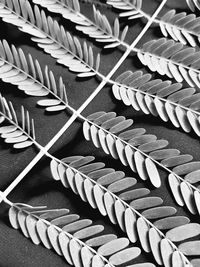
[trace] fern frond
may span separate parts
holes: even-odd
[[[112,267],[132,261],[141,254],[141,250],[137,247],[130,246],[128,238],[119,238],[115,235],[109,234],[100,234],[105,228],[101,225],[94,225],[90,219],[79,219],[79,215],[75,214],[70,214],[68,209],[64,209],[48,210],[36,208],[27,205],[19,204],[13,204],[9,210],[9,219],[13,228],[20,229],[25,236],[31,239],[34,244],[38,244],[42,243],[45,247],[49,249],[53,248],[58,255],[63,256],[70,265],[79,266],[90,266],[108,266]],[[98,249],[96,251],[90,245],[91,244]]]
[[[138,54],[137,52],[138,57],[143,64],[149,67],[150,70],[154,72],[155,71],[162,75],[166,75],[171,78],[174,78],[177,82],[181,82],[185,80],[188,84],[192,87],[196,86],[200,88],[200,81],[199,76],[200,72],[199,68],[200,68],[199,64],[200,60],[200,53],[193,48],[183,47],[182,43],[177,43],[172,40],[168,40],[162,37],[161,39],[149,41],[150,42],[145,43],[141,49],[138,49]]]
[[[17,48],[13,45],[9,45],[6,40],[2,40],[4,41],[0,41],[0,77],[4,82],[13,84],[18,86],[19,89],[23,91],[28,95],[35,96],[45,96],[50,95],[57,99],[47,99],[38,101],[38,105],[45,106],[47,111],[57,111],[66,109],[68,107],[68,101],[65,86],[63,82],[62,77],[60,77],[58,82],[56,81],[55,76],[53,72],[49,70],[47,66],[43,69],[41,65],[37,59],[33,59],[31,55],[26,56],[21,48]]]
[[[171,121],[174,126],[178,128],[181,127],[185,132],[189,132],[192,128],[196,134],[200,137],[200,94],[196,92],[194,88],[182,88],[182,83],[172,83],[168,79],[167,81],[163,81],[159,79],[151,80],[152,75],[148,74],[145,74],[141,71],[137,71],[133,73],[132,71],[126,71],[117,77],[116,81],[111,88],[116,99],[122,100],[125,105],[129,106],[131,105],[137,111],[141,110],[146,114],[151,114],[155,116],[159,116],[164,122]]]
[[[0,127],[0,130],[1,138],[3,138],[6,144],[7,143],[13,144],[13,148],[20,149],[25,148],[30,146],[34,143],[35,139],[35,130],[34,123],[33,119],[30,118],[29,111],[25,110],[23,106],[21,108],[21,112],[20,116],[16,114],[16,112],[11,102],[7,102],[5,98],[0,95],[0,124],[4,124],[6,125]]]
[[[85,16],[80,12],[80,8],[79,3],[77,0],[70,2],[66,0],[65,1],[61,0],[45,1],[33,0],[34,3],[42,6],[47,8],[49,11],[61,14],[65,19],[68,19],[77,25],[76,29],[93,38],[98,42],[105,43],[109,43],[104,46],[104,48],[113,48],[122,45],[128,48],[128,45],[123,42],[126,36],[128,30],[128,26],[126,26],[120,36],[120,28],[119,21],[116,17],[113,28],[106,16],[100,13],[101,12],[97,10],[93,4],[93,15],[95,22],[92,21]]]
[[[169,173],[168,177],[171,190],[175,200],[179,206],[184,206],[185,205],[192,214],[200,213],[199,206],[200,194],[200,190],[191,184],[199,183],[198,174],[200,171],[200,161],[192,161],[193,157],[188,154],[181,155],[179,150],[166,148],[168,145],[168,141],[162,139],[158,141],[156,135],[145,134],[145,129],[141,128],[133,128],[126,130],[133,124],[132,120],[127,120],[122,116],[116,117],[115,113],[96,112],[98,113],[91,114],[83,124],[83,132],[86,140],[92,140],[92,141],[96,147],[102,147],[102,148],[106,154],[110,154],[113,158],[117,159],[119,158],[123,165],[128,166],[132,169],[133,172],[137,172],[140,178],[151,182],[153,186],[157,188],[161,186],[161,178],[159,172],[159,168]]]
[[[200,10],[200,4],[199,0],[186,0],[186,2],[189,8],[194,12],[196,8]]]
[[[96,58],[95,58],[92,47],[87,45],[85,41],[82,46],[77,37],[72,37],[70,33],[65,31],[64,27],[59,25],[57,21],[51,18],[46,16],[44,11],[40,11],[37,5],[32,8],[30,4],[27,0],[10,0],[12,1],[6,0],[1,4],[0,15],[3,20],[16,26],[22,31],[27,33],[33,36],[31,39],[39,45],[45,52],[50,54],[53,57],[57,59],[57,62],[68,67],[72,72],[78,73],[77,75],[80,77],[88,77],[92,76],[97,75],[100,63],[100,56],[98,53]]]
[[[172,258],[174,254],[178,254],[182,260],[181,263],[185,266],[187,259],[183,255],[171,241],[172,237],[170,233],[175,229],[179,232],[182,228],[180,227],[192,228],[193,224],[189,224],[189,218],[182,216],[173,216],[176,211],[173,207],[167,206],[161,206],[163,200],[158,197],[148,197],[149,190],[144,188],[134,189],[137,180],[131,177],[126,177],[123,172],[117,172],[113,169],[103,167],[102,162],[91,163],[94,159],[94,157],[73,156],[60,160],[53,160],[51,163],[51,172],[55,180],[60,180],[65,187],[70,187],[76,194],[80,195],[81,199],[88,202],[95,209],[97,208],[103,216],[107,215],[112,223],[119,224],[120,228],[126,233],[130,241],[134,243],[139,240],[144,251],[148,252],[152,252],[157,264],[168,266],[175,266],[174,264],[164,265]],[[168,230],[166,236],[160,230]],[[166,246],[169,247],[168,253],[166,258]],[[155,220],[153,225],[149,220],[151,219]],[[186,234],[183,233],[182,240],[183,241]],[[137,210],[143,210],[141,213]],[[154,237],[157,237],[155,242]],[[195,226],[199,228],[196,224]]]

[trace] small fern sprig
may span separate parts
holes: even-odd
[[[20,204],[13,204],[9,210],[9,219],[11,224],[14,229],[21,229],[22,233],[28,238],[30,238],[33,243],[37,245],[41,243],[48,249],[53,248],[58,255],[63,256],[70,265],[79,266],[89,266],[91,261],[92,266],[108,266],[113,267],[133,260],[140,255],[141,251],[138,247],[129,246],[129,240],[126,238],[119,238],[115,235],[109,234],[100,234],[105,228],[101,225],[94,225],[90,219],[80,219],[80,216],[76,214],[70,214],[69,209],[58,209],[48,210],[38,207],[35,208],[31,206],[19,203]],[[90,244],[98,248],[98,250],[93,249]]]
[[[30,119],[29,111],[25,110],[23,106],[21,108],[21,112],[20,116],[16,114],[15,110],[11,102],[7,102],[5,98],[0,95],[0,124],[4,124],[4,126],[1,126],[0,129],[1,138],[3,138],[6,143],[8,143],[13,144],[13,148],[20,149],[28,147],[35,143],[35,128],[33,119]]]
[[[199,183],[198,175],[200,171],[200,161],[192,161],[193,157],[187,154],[181,156],[179,151],[172,149],[167,149],[168,141],[162,139],[158,141],[156,135],[145,134],[145,129],[141,128],[129,128],[133,122],[132,120],[127,120],[122,116],[116,117],[115,113],[96,112],[87,117],[83,125],[83,132],[86,140],[92,140],[92,141],[96,147],[102,147],[102,148],[106,154],[110,154],[113,158],[117,159],[119,158],[123,165],[128,166],[132,169],[133,172],[137,172],[140,178],[151,182],[153,186],[157,188],[161,186],[161,178],[158,169],[158,167],[169,173],[168,178],[173,197],[179,206],[184,206],[185,205],[192,214],[200,213],[199,207],[200,195],[200,190],[191,183]]]
[[[187,266],[188,261],[182,253],[171,240],[178,238],[170,234],[185,228],[185,230],[194,224],[189,224],[188,217],[171,216],[177,211],[172,207],[168,206],[160,206],[162,202],[162,198],[147,197],[149,191],[144,188],[134,189],[136,181],[133,177],[125,177],[124,172],[117,172],[113,169],[107,168],[103,168],[105,165],[100,162],[91,163],[94,159],[94,157],[71,156],[60,160],[53,160],[51,163],[51,169],[52,175],[55,180],[60,180],[66,188],[70,187],[74,193],[79,195],[83,201],[88,202],[95,209],[97,208],[103,216],[107,215],[112,223],[119,224],[120,228],[126,233],[130,241],[134,243],[139,240],[144,251],[148,252],[152,252],[156,262],[160,265],[171,266],[175,266],[175,263],[170,263],[172,258],[180,257],[182,266]],[[183,233],[181,242],[188,238]],[[161,230],[168,230],[165,236]],[[148,219],[157,220],[152,224]],[[195,224],[195,226],[200,228],[200,225]],[[139,210],[143,209],[142,214]],[[160,220],[163,216],[164,218]]]
[[[115,19],[114,23],[114,27],[112,27],[109,21],[105,15],[101,14],[101,12],[95,8],[93,4],[93,12],[94,22],[82,14],[80,10],[80,6],[78,0],[73,0],[72,2],[66,1],[62,1],[58,0],[56,1],[46,2],[37,0],[33,0],[34,3],[46,8],[52,12],[61,14],[64,18],[69,20],[76,24],[76,29],[93,38],[98,42],[105,43],[104,48],[113,48],[121,45],[127,48],[129,46],[124,41],[128,30],[128,26],[125,27],[120,36],[120,27],[118,18]]]
[[[72,37],[70,33],[65,31],[64,27],[59,25],[57,21],[52,19],[51,17],[47,17],[44,11],[40,11],[37,5],[32,8],[29,2],[26,0],[18,1],[20,0],[12,0],[10,1],[6,0],[2,3],[0,11],[0,16],[3,20],[16,26],[22,31],[27,33],[33,36],[31,39],[35,42],[47,53],[51,54],[52,57],[56,58],[57,62],[68,67],[72,72],[78,73],[77,76],[80,77],[88,77],[92,76],[99,75],[98,71],[100,63],[100,56],[98,53],[95,59],[92,47],[87,45],[85,41],[82,46],[77,37]],[[14,15],[15,19],[12,19]]]
[[[199,121],[200,117],[200,94],[196,92],[194,88],[182,88],[182,83],[173,83],[169,80],[165,81],[158,79],[151,79],[153,75],[145,74],[141,71],[131,72],[133,71],[126,71],[120,75],[116,78],[115,82],[112,87],[113,94],[117,100],[122,100],[125,105],[129,106],[131,105],[134,109],[138,111],[140,110],[146,114],[151,114],[155,116],[159,116],[164,122],[171,121],[174,126],[178,128],[180,127],[186,132],[190,132],[192,128],[196,134],[200,137],[200,125]]]

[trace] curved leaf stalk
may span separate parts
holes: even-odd
[[[79,190],[75,190],[74,187],[76,187],[76,181],[82,177],[80,181],[85,180],[83,181],[88,180],[91,182],[92,186],[92,190],[94,193],[94,188],[97,187],[101,189],[103,193],[102,193],[104,197],[106,193],[107,194],[113,199],[115,203],[120,202],[123,207],[124,210],[123,215],[124,216],[126,210],[132,211],[132,213],[136,215],[143,220],[144,220],[147,225],[148,225],[149,229],[154,228],[157,233],[160,237],[161,240],[159,242],[162,240],[166,240],[171,247],[173,248],[173,255],[174,251],[178,251],[180,253],[182,260],[182,265],[184,261],[184,266],[191,266],[191,264],[189,260],[169,238],[167,238],[165,234],[159,229],[150,221],[137,210],[110,190],[85,174],[69,164],[66,163],[65,159],[61,160],[51,156],[52,160],[53,159],[51,168],[53,179],[57,180],[61,180],[62,183],[65,188],[69,187],[72,191],[80,196],[83,201],[83,197],[80,194]],[[84,197],[84,201],[86,201],[94,208],[98,208],[102,215],[108,215],[107,207],[105,206],[106,213],[102,213],[102,212],[97,203],[97,207],[92,206],[92,205],[90,201],[88,201],[86,191],[84,194],[84,190],[87,191],[85,190],[83,185],[82,187],[83,193],[81,194],[86,195],[86,200]],[[57,166],[55,166],[55,161],[57,165],[58,164],[61,164],[63,168],[64,166],[66,169],[66,175],[65,173],[66,178],[61,178],[62,174],[56,170]],[[71,169],[69,170],[72,171],[74,178],[78,173],[77,179],[70,183],[67,182],[67,175],[68,177],[67,169]],[[123,229],[118,220],[117,218],[117,224],[119,224],[121,229],[125,231],[128,236],[130,241],[134,243],[137,241],[138,237],[132,238],[130,238],[127,228]],[[135,218],[132,222],[130,218],[126,218],[122,220],[129,220],[129,223],[133,224],[132,228],[135,228],[134,223],[135,225]],[[110,216],[108,216],[112,223],[114,223]],[[168,266],[165,261],[164,266]],[[163,263],[159,263],[159,265],[163,265]],[[117,209],[116,211],[113,213],[117,213]],[[155,259],[156,261],[156,256]]]

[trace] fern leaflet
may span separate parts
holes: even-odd
[[[13,144],[13,148],[20,149],[25,148],[31,146],[35,141],[35,130],[34,123],[33,119],[30,119],[30,117],[29,112],[25,110],[23,106],[21,108],[21,112],[20,117],[16,114],[15,110],[11,102],[7,102],[5,98],[0,95],[0,124],[4,124],[6,125],[0,127],[0,130],[1,138],[3,138],[6,143]],[[21,122],[18,122],[20,118]]]
[[[200,10],[200,4],[199,0],[186,0],[186,2],[189,8],[194,12],[196,7],[198,9]]]

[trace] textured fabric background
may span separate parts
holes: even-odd
[[[34,205],[46,205],[50,208],[69,208],[72,212],[93,220],[97,224],[103,224],[107,233],[116,233],[119,237],[124,235],[117,226],[112,225],[107,217],[102,217],[86,203],[82,202],[79,197],[62,187],[61,183],[52,180],[49,168],[49,158],[43,157],[40,161],[8,197],[12,202],[22,202]],[[48,250],[41,245],[36,246],[19,231],[12,229],[8,221],[7,214],[8,206],[1,204],[0,213],[0,266],[5,267],[55,267],[69,266],[62,257],[58,256],[53,250]],[[166,138],[170,143],[170,147],[180,149],[182,153],[191,153],[195,159],[199,159],[200,148],[198,139],[193,133],[186,134],[180,130],[174,129],[171,125],[151,116],[146,116],[140,112],[134,111],[131,107],[127,107],[114,99],[110,86],[105,86],[82,114],[87,115],[99,110],[114,111],[119,115],[124,115],[128,118],[133,118],[137,127],[145,127],[148,133],[156,134],[160,138]],[[70,104],[77,109],[95,89],[99,83],[95,78],[81,80],[62,66],[57,64],[53,58],[46,54],[31,41],[29,36],[20,32],[17,28],[4,23],[0,19],[0,39],[6,38],[10,43],[22,48],[27,53],[31,53],[33,57],[38,58],[42,66],[48,65],[54,72],[57,77],[62,76],[65,82]],[[63,112],[52,115],[45,113],[43,109],[37,107],[36,103],[40,98],[27,96],[14,86],[0,82],[0,91],[7,99],[12,101],[18,112],[21,104],[28,109],[35,120],[37,141],[44,146],[58,131],[70,117],[70,112]],[[104,154],[101,149],[96,149],[93,144],[84,140],[82,132],[82,123],[78,118],[52,148],[50,152],[57,157],[61,158],[72,155],[94,155],[98,161],[105,162],[106,166],[125,171],[127,176],[138,177],[127,168],[123,167],[121,163]],[[0,187],[3,191],[30,162],[37,152],[33,147],[19,152],[14,150],[0,140]],[[109,72],[123,54],[123,49],[117,49],[102,51],[101,66],[100,71],[105,74]],[[148,70],[142,67],[135,54],[131,54],[114,75],[114,78],[121,73],[128,69],[135,70],[141,69],[147,72]],[[169,189],[166,181],[166,173],[161,172],[163,184],[159,190],[152,190],[152,194],[162,196],[165,204],[176,206],[169,193]],[[129,22],[130,32],[127,37],[127,41],[131,43],[144,27],[145,21],[138,20]],[[162,11],[162,15],[170,8],[175,8],[179,11],[187,8],[184,0],[173,1],[169,0]],[[72,33],[84,41],[86,37],[76,31],[72,23],[63,20],[59,15],[51,14]],[[153,26],[147,32],[138,45],[152,39],[161,37],[159,29]],[[151,15],[161,1],[144,0],[144,9]],[[107,15],[111,23],[118,14],[110,8],[106,9],[105,6],[99,6],[100,10]],[[90,4],[82,3],[81,7],[85,14],[91,16],[92,9]],[[154,262],[150,255],[143,253],[135,262],[150,261]],[[101,46],[94,42],[94,52],[101,51]],[[178,214],[188,214],[182,209],[178,208]],[[151,185],[145,184],[151,189]]]

